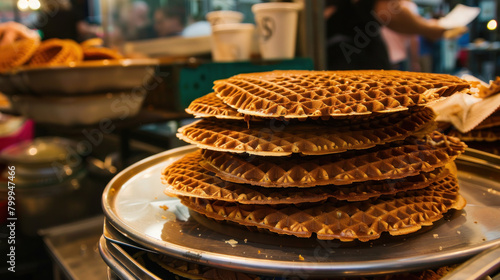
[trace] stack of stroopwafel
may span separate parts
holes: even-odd
[[[462,209],[466,202],[460,195],[456,174],[450,166],[456,157],[467,147],[457,139],[434,132],[434,112],[424,106],[456,92],[469,90],[469,83],[454,76],[393,71],[275,71],[262,73],[243,74],[215,82],[215,92],[193,101],[187,111],[202,120],[179,129],[178,137],[201,148],[165,168],[161,177],[168,195],[175,195],[189,208],[210,218],[250,228],[301,237],[316,236],[320,239],[360,240],[366,241],[378,238],[384,231],[394,235],[408,234],[433,223],[450,209]]]

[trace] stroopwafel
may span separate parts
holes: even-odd
[[[462,133],[455,129],[451,130],[448,134],[448,135],[459,138],[461,140],[466,142],[471,141],[483,141],[488,142],[499,141],[500,139],[500,126],[494,126],[496,127],[492,127],[481,129],[474,129],[466,133]]]
[[[247,153],[262,156],[286,156],[296,152],[305,155],[318,155],[336,153],[352,150],[365,149],[386,143],[404,139],[415,134],[426,134],[434,129],[435,125],[434,121],[435,115],[431,109],[426,108],[417,112],[407,111],[384,115],[380,117],[356,122],[341,122],[341,125],[332,125],[333,122],[319,122],[315,121],[282,123],[274,120],[250,123],[248,127],[237,121],[204,119],[192,124],[182,127],[178,131],[178,138],[196,145],[201,148],[219,151],[239,153]]]
[[[206,169],[214,173],[223,180],[236,183],[248,184],[265,187],[311,187],[321,185],[343,185],[372,180],[397,179],[416,175],[422,172],[428,172],[445,165],[452,161],[465,150],[467,146],[456,138],[446,136],[436,132],[422,140],[417,139],[407,140],[400,145],[388,145],[377,147],[367,151],[352,151],[324,156],[308,157],[274,157],[240,156],[228,153],[206,150],[201,150],[204,160],[199,163]]]
[[[352,241],[357,239],[361,241],[367,241],[379,238],[381,233],[388,232],[392,235],[400,235],[407,234],[417,231],[423,226],[429,226],[441,218],[444,213],[451,209],[462,209],[465,205],[465,200],[458,193],[458,185],[456,177],[450,174],[445,178],[432,184],[424,189],[402,192],[392,196],[382,197],[378,199],[359,202],[326,202],[319,204],[287,205],[281,206],[241,204],[215,200],[210,200],[193,197],[180,197],[181,202],[191,209],[213,219],[229,221],[246,227],[255,227],[277,233],[307,238],[315,234],[318,239],[338,239],[342,241]]]
[[[217,97],[215,93],[210,93],[192,101],[186,110],[186,112],[193,115],[197,118],[206,117],[213,117],[222,119],[245,120],[245,115],[240,113],[235,109],[226,104],[223,103],[221,99]]]
[[[500,109],[497,109],[497,110],[480,123],[480,124],[473,129],[478,130],[489,128],[490,128],[498,126],[500,127]]]
[[[92,60],[103,60],[107,59],[112,60],[122,59],[123,57],[118,51],[104,47],[88,47],[83,49],[83,60],[87,61]]]
[[[35,37],[31,38],[26,38],[18,40],[10,44],[0,46],[0,73],[10,70],[25,64],[32,56],[40,45],[40,41],[39,37]]]
[[[89,48],[100,47],[104,46],[104,42],[103,39],[96,37],[95,38],[91,38],[84,41],[80,43],[81,48],[84,49]]]
[[[367,70],[357,71],[278,71],[244,74],[237,75],[224,80],[215,81],[214,90],[219,98],[226,104],[237,109],[239,113],[262,117],[302,118],[313,117],[340,117],[370,114],[374,112],[391,112],[404,110],[416,106],[423,106],[444,97],[470,88],[470,83],[466,81],[450,75],[399,71]]]
[[[83,58],[83,52],[79,44],[74,41],[70,40],[54,39],[49,39],[42,42],[30,60],[29,65],[34,66],[48,66],[66,64],[73,62],[80,62]]]
[[[165,193],[170,196],[181,196],[194,197],[231,202],[237,202],[243,204],[298,204],[324,201],[330,199],[353,201],[361,201],[403,191],[424,188],[430,184],[445,177],[449,173],[448,169],[439,168],[433,172],[423,173],[397,180],[391,180],[371,181],[343,186],[330,186],[307,188],[289,188],[283,189],[265,188],[228,182],[222,180],[203,168],[198,163],[203,159],[198,151],[187,155],[163,170],[162,175],[162,181],[166,188]]]

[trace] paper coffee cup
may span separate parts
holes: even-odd
[[[263,59],[289,59],[294,57],[295,53],[296,39],[298,16],[298,12],[303,6],[297,3],[281,2],[271,2],[269,3],[264,3],[254,4],[252,8],[255,18],[259,40],[259,48]]]
[[[212,60],[219,62],[229,62],[250,60],[252,41],[255,28],[253,24],[239,23],[234,23],[232,24],[221,24],[213,26],[212,31]]]
[[[219,11],[213,11],[206,14],[206,18],[210,23],[213,26],[220,24],[237,23],[241,23],[243,19],[243,13],[236,11],[225,10],[221,10]]]

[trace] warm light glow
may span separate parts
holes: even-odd
[[[18,6],[19,10],[23,10],[23,11],[28,9],[29,5],[29,4],[28,0],[18,0],[17,4],[17,8]]]
[[[29,3],[29,8],[33,10],[38,10],[40,8],[41,4],[39,0],[30,0]]]
[[[37,148],[33,147],[32,147],[28,150],[28,154],[34,156],[32,155],[36,155],[38,151]]]
[[[37,10],[41,7],[41,3],[40,0],[18,0],[17,5],[18,9],[22,11],[24,11],[28,9],[28,8],[32,10]]]
[[[487,28],[490,30],[495,30],[497,27],[497,21],[492,19],[493,20],[490,20],[487,24]]]

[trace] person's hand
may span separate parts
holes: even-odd
[[[5,23],[0,23],[0,46],[13,43],[18,40],[26,38],[40,38],[37,32],[28,28],[20,23],[14,22],[7,22]]]
[[[457,27],[455,28],[446,30],[443,36],[446,39],[455,39],[461,36],[467,32],[468,32],[468,28],[466,27]]]

